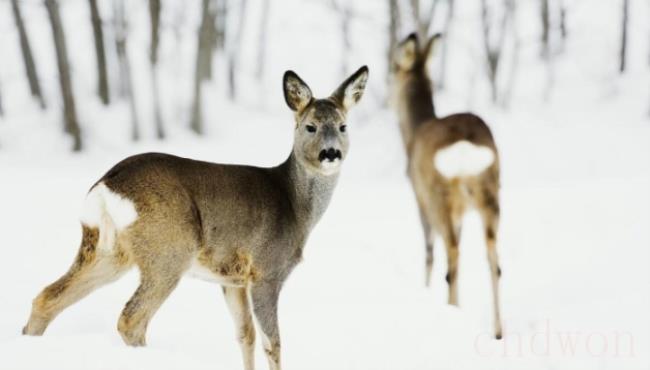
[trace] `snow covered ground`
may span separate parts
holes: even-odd
[[[352,68],[367,62],[372,72],[370,89],[349,120],[351,150],[329,210],[310,237],[304,260],[290,277],[281,295],[280,314],[285,369],[613,369],[650,369],[650,122],[648,118],[647,16],[647,3],[640,2],[632,20],[630,70],[623,78],[615,74],[616,23],[607,16],[617,8],[601,2],[588,17],[582,14],[588,2],[576,2],[568,9],[574,32],[566,51],[556,59],[554,91],[547,101],[543,100],[544,67],[533,62],[537,48],[523,49],[516,91],[508,111],[488,104],[485,83],[478,81],[474,98],[468,97],[472,71],[482,73],[463,63],[449,67],[449,88],[435,99],[440,115],[470,108],[484,117],[492,126],[502,158],[503,176],[501,229],[498,234],[501,264],[504,341],[492,341],[489,275],[479,217],[468,214],[462,236],[460,270],[460,308],[446,306],[445,249],[436,242],[433,285],[425,290],[423,282],[424,246],[414,199],[404,172],[405,160],[394,114],[378,106],[385,93],[382,39],[371,36],[385,25],[384,9],[371,1],[355,28]],[[208,136],[198,138],[188,133],[186,109],[191,85],[192,64],[196,13],[188,11],[178,77],[172,61],[162,67],[171,76],[162,84],[170,139],[161,143],[151,138],[135,145],[127,142],[128,114],[125,104],[103,109],[93,95],[94,78],[75,77],[81,121],[86,131],[87,151],[81,154],[68,153],[69,142],[60,132],[54,63],[40,63],[50,108],[41,114],[27,95],[7,2],[0,4],[1,48],[16,50],[0,61],[0,73],[7,116],[0,121],[0,282],[0,369],[242,369],[240,353],[219,286],[186,277],[150,323],[147,348],[125,347],[115,327],[119,313],[137,286],[136,270],[61,313],[42,338],[20,336],[34,295],[68,269],[81,239],[77,216],[87,188],[113,164],[129,154],[154,150],[207,160],[268,166],[281,162],[290,152],[293,120],[281,97],[280,78],[285,68],[295,69],[320,97],[331,91],[340,81],[337,23],[325,4],[292,0],[272,10],[269,40],[269,63],[263,85],[253,83],[254,47],[244,49],[243,96],[237,104],[225,100],[222,85],[208,86]],[[70,40],[72,58],[78,72],[93,76],[94,60],[90,32],[71,31],[75,19],[87,20],[86,2],[69,0],[62,8]],[[131,46],[136,65],[143,123],[149,125],[146,56],[137,50],[146,47],[146,6],[133,4],[134,40]],[[44,12],[36,2],[26,2],[25,13],[31,15],[36,55],[53,60]],[[461,43],[472,35],[464,26],[476,27],[475,10],[459,8],[453,39]],[[174,41],[170,35],[163,37],[163,61],[174,53]],[[311,43],[320,34],[335,50],[325,54]],[[295,35],[297,26],[312,21],[308,35]],[[256,364],[263,370],[267,365],[258,343]],[[244,43],[255,46],[254,26]],[[456,54],[475,49],[457,48]]]

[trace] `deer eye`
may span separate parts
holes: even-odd
[[[346,132],[346,130],[347,126],[345,125],[341,125],[339,128],[340,132]]]
[[[306,130],[311,133],[315,133],[317,130],[316,126],[312,125],[306,125]]]

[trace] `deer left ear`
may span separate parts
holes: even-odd
[[[369,71],[367,66],[363,66],[343,82],[331,96],[346,110],[348,110],[358,102],[361,98],[365,89],[368,78]]]
[[[285,100],[288,106],[295,112],[300,112],[309,105],[313,98],[311,90],[305,82],[293,71],[286,71],[283,78],[283,88]]]

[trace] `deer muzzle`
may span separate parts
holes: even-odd
[[[329,147],[331,148],[321,150],[318,157],[319,161],[324,162],[322,161],[329,160],[327,161],[332,162],[337,159],[341,160],[342,158],[342,153],[340,150],[336,149]]]

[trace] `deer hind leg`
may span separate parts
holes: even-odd
[[[431,227],[426,215],[421,206],[420,207],[420,217],[424,234],[425,244],[425,286],[429,288],[431,279],[433,263],[433,236],[431,232]]]
[[[281,349],[277,312],[278,300],[280,289],[280,285],[273,282],[262,282],[254,284],[251,288],[251,294],[253,309],[256,318],[262,335],[262,342],[268,362],[270,370],[281,370],[280,347]]]
[[[235,324],[235,328],[242,353],[245,370],[254,370],[254,356],[255,330],[253,322],[247,293],[245,288],[224,287],[223,290],[226,302]]]
[[[91,228],[84,225],[81,245],[74,262],[66,274],[48,286],[34,299],[31,314],[28,322],[23,329],[23,335],[42,335],[51,321],[63,310],[86,296],[99,287],[116,280],[126,272],[130,266],[128,257],[118,249],[110,252],[98,251],[99,232],[97,228]]]
[[[446,280],[448,284],[449,291],[448,298],[448,304],[458,306],[458,283],[457,279],[458,271],[459,247],[461,230],[461,218],[463,210],[460,204],[454,204],[454,200],[449,197],[444,202],[439,210],[439,219],[442,221],[440,227],[442,236],[445,243],[447,258],[447,271]]]
[[[459,237],[460,233],[456,231],[450,221],[444,228],[446,229],[443,233],[443,238],[445,242],[447,256],[448,268],[446,279],[449,289],[448,300],[448,304],[458,306],[458,283],[457,279],[459,251]]]
[[[483,222],[485,231],[485,236],[487,247],[487,255],[490,269],[493,295],[494,326],[496,339],[501,339],[502,335],[502,327],[500,315],[499,292],[499,281],[501,274],[501,269],[498,260],[498,255],[496,247],[496,235],[498,230],[499,216],[499,207],[498,198],[496,192],[486,189],[482,192],[483,196],[479,208]]]

